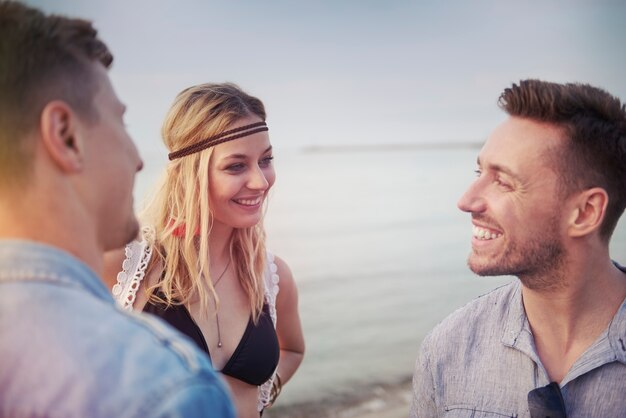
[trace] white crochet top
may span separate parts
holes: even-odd
[[[154,233],[151,228],[143,228],[142,233],[143,241],[134,241],[128,244],[125,249],[125,259],[122,265],[122,269],[117,276],[117,282],[112,289],[113,297],[121,308],[131,311],[136,298],[137,291],[141,282],[144,278],[152,253],[152,248],[148,243],[153,241],[152,237]],[[279,278],[273,254],[268,251],[264,277],[265,289],[265,300],[269,307],[269,313],[276,328],[276,298],[279,291]],[[259,387],[258,411],[262,410],[268,404],[274,376]]]

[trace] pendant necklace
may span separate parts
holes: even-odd
[[[219,348],[223,347],[222,346],[220,327],[219,320],[217,303],[215,303],[216,309],[216,321],[218,338],[218,342],[217,347]],[[218,284],[225,274],[229,267],[232,260],[232,258],[229,258],[229,260],[226,266],[223,271],[217,279],[213,285],[214,290],[215,290]]]

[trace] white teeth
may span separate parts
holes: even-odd
[[[255,199],[238,199],[234,201],[238,203],[247,206],[253,206],[257,205],[261,202],[262,198],[263,197],[259,197]]]
[[[500,233],[491,232],[483,228],[475,226],[473,226],[472,231],[474,237],[480,240],[489,240],[501,237],[503,235]]]

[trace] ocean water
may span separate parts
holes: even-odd
[[[509,277],[481,278],[470,272],[465,263],[470,249],[471,228],[469,215],[457,209],[456,202],[473,178],[478,148],[432,149],[415,148],[324,151],[274,151],[277,181],[271,194],[265,223],[268,235],[268,246],[288,263],[298,284],[300,309],[307,347],[305,360],[295,376],[284,389],[279,402],[281,406],[341,397],[362,385],[394,382],[411,375],[420,342],[429,329],[450,313],[475,297],[513,279]],[[611,255],[616,260],[626,265],[626,220],[622,219],[612,240]],[[142,195],[157,178],[158,164],[145,164],[149,171],[139,177],[138,196]]]

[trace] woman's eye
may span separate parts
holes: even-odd
[[[239,172],[245,169],[245,165],[242,163],[235,163],[237,164],[228,165],[230,166],[226,167],[226,171],[233,172]]]
[[[480,176],[482,172],[480,169],[475,169],[474,172],[478,178],[479,176],[480,178]]]
[[[264,158],[260,161],[260,166],[265,167],[271,165],[272,161],[274,158],[273,156],[269,156]]]

